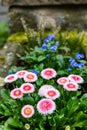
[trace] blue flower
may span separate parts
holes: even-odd
[[[74,62],[71,62],[71,65],[74,69],[74,67],[78,67],[78,63],[76,61],[72,61]]]
[[[82,54],[78,52],[76,54],[76,59],[79,60],[83,58],[84,58],[84,54]]]
[[[70,56],[69,62],[71,63],[75,62],[75,59],[71,57]]]
[[[49,58],[50,56],[50,54],[46,54],[46,57]]]
[[[32,73],[38,74],[40,72],[37,70],[32,70]]]
[[[56,36],[53,34],[51,34],[46,38],[50,41],[56,39]]]
[[[72,71],[72,68],[69,68],[66,70],[71,71]]]
[[[50,48],[51,51],[54,52],[56,51],[57,47],[54,45],[53,44]]]
[[[45,43],[43,43],[41,47],[43,51],[47,49],[47,44]]]
[[[82,68],[84,65],[84,63],[78,63],[77,67],[80,68]]]
[[[58,48],[59,44],[58,40],[55,44],[56,48],[57,46]]]
[[[44,40],[44,43],[48,43],[49,41],[48,37],[47,39],[46,37]]]

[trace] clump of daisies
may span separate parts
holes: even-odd
[[[53,121],[54,122],[57,124],[57,123],[60,125],[56,125],[55,128],[56,130],[60,127],[58,126],[62,127],[66,128],[68,123],[70,119],[70,117],[68,118],[64,118],[63,114],[62,116],[62,111],[65,116],[66,116],[65,109],[69,114],[71,113],[70,108],[71,109],[73,113],[78,109],[71,108],[71,103],[72,105],[75,101],[73,101],[74,99],[77,100],[77,95],[81,88],[81,85],[84,81],[82,77],[78,75],[74,74],[71,74],[67,76],[59,77],[56,70],[53,68],[46,68],[37,74],[36,75],[36,71],[32,72],[31,71],[23,70],[18,71],[14,74],[7,75],[4,80],[5,83],[10,85],[12,87],[11,88],[8,95],[8,102],[7,102],[7,98],[5,99],[7,103],[8,104],[9,104],[10,109],[8,109],[8,110],[11,115],[12,119],[12,121],[15,120],[17,120],[17,128],[18,126],[21,130],[26,128],[25,127],[25,126],[32,129],[34,127],[46,129],[47,126],[47,129],[54,129],[54,126],[51,125]],[[65,124],[62,126],[61,121],[63,119]],[[77,121],[72,118],[72,119],[74,123]],[[19,122],[21,122],[20,126],[19,127]],[[76,100],[76,106],[78,103]],[[60,119],[60,121],[58,117],[62,117]],[[68,106],[69,103],[70,106]],[[69,126],[70,128],[72,127],[70,126]],[[72,103],[69,102],[71,101]],[[2,104],[1,107],[2,109]]]
[[[46,68],[41,71],[40,78],[44,79],[45,80],[50,82],[48,83],[50,84],[44,84],[38,88],[38,91],[35,86],[35,82],[39,81],[40,80],[36,74],[32,72],[27,72],[29,71],[23,70],[19,71],[14,74],[11,74],[5,77],[4,81],[6,82],[4,83],[12,83],[16,81],[17,80],[22,79],[22,83],[23,82],[19,87],[15,86],[15,88],[11,90],[10,95],[10,97],[16,100],[18,99],[23,100],[23,99],[25,95],[29,98],[31,95],[32,97],[32,93],[36,93],[35,91],[37,90],[37,94],[39,98],[39,99],[35,105],[33,106],[30,104],[28,104],[22,103],[25,104],[21,109],[21,112],[19,112],[24,118],[28,118],[32,117],[35,113],[35,109],[37,109],[38,113],[40,113],[42,115],[46,115],[54,113],[56,110],[56,105],[55,100],[61,97],[61,93],[58,89],[58,88],[57,84],[63,86],[62,90],[63,89],[67,91],[77,91],[79,88],[79,83],[83,83],[83,78],[81,76],[72,74],[67,77],[62,77],[57,79],[56,78],[57,76],[57,71],[52,68]],[[53,80],[51,79],[56,79],[55,86],[51,85],[51,84],[50,80]],[[36,105],[36,108],[35,106]]]
[[[31,129],[32,130],[62,130],[68,128],[68,127],[74,130],[75,127],[79,127],[81,128],[85,124],[81,124],[84,123],[82,122],[79,123],[79,118],[86,116],[87,110],[87,106],[83,107],[84,102],[86,98],[80,98],[82,93],[81,92],[81,86],[84,82],[83,78],[79,75],[71,73],[71,71],[68,72],[67,69],[68,66],[66,54],[69,52],[67,51],[66,53],[66,48],[62,47],[61,49],[59,42],[56,39],[55,35],[49,35],[44,41],[41,47],[35,47],[34,49],[30,49],[30,53],[28,55],[28,52],[24,58],[24,59],[27,63],[26,65],[26,69],[18,70],[13,73],[8,74],[5,78],[4,80],[6,89],[1,90],[1,96],[3,100],[0,102],[1,106],[0,105],[1,123],[1,128],[15,130],[13,129],[27,130]],[[78,55],[78,59],[83,57],[82,55]],[[64,56],[58,53],[63,52]],[[84,122],[85,122],[86,117],[85,119],[84,117]],[[8,87],[9,85],[9,90],[7,89]],[[4,119],[5,117],[5,121],[3,121]],[[57,50],[60,49],[59,51]]]

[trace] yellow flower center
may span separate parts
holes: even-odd
[[[49,91],[48,94],[50,96],[55,96],[56,93],[53,91]]]
[[[15,96],[19,96],[21,93],[22,92],[18,90],[17,89],[14,93]]]
[[[26,77],[29,79],[33,79],[35,77],[31,74],[30,74]]]
[[[71,88],[75,88],[75,85],[73,84],[68,84],[68,87]]]
[[[68,80],[64,79],[61,79],[60,82],[62,83],[64,83]]]
[[[24,111],[24,112],[26,115],[30,115],[32,112],[31,108],[26,108]]]
[[[25,87],[24,85],[24,90],[30,90],[32,88],[30,86],[26,85]]]

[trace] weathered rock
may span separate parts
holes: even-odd
[[[30,0],[2,0],[3,5],[7,5],[10,6],[9,12],[10,22],[9,21],[12,32],[22,31],[23,29],[23,27],[21,23],[21,17],[24,18],[25,21],[27,25],[29,25],[30,28],[34,28],[37,29],[41,27],[45,28],[43,29],[48,29],[50,30],[59,28],[64,29],[87,29],[87,0],[32,0],[34,1]]]
[[[68,4],[87,4],[87,0],[32,0],[34,1],[30,0],[16,0],[18,1],[14,0],[2,0],[3,5],[10,5],[10,6],[14,5],[27,6],[29,5],[30,6],[45,5],[55,5]]]
[[[61,7],[57,8],[59,7],[52,8],[54,7],[35,8],[20,8],[15,7],[10,9],[9,14],[10,19],[11,17],[10,25],[12,32],[16,32],[22,30],[23,28],[20,18],[21,20],[21,17],[24,18],[25,21],[27,25],[31,28],[40,28],[42,25],[44,29],[50,29],[48,30],[56,29],[60,27],[62,29],[83,29],[81,30],[85,29],[86,31],[87,27],[87,6],[83,7],[78,7],[78,8],[76,7],[74,8],[71,6],[68,7]]]
[[[11,66],[12,65],[16,65],[17,57],[17,55],[15,54],[20,53],[21,47],[20,45],[16,43],[11,43],[10,42],[6,43],[6,44],[0,51],[0,77],[5,77],[6,76],[8,71]]]
[[[2,21],[7,22],[9,18],[8,18],[7,14],[8,10],[8,7],[5,6],[5,7],[1,5],[1,0],[0,1],[0,22],[4,22]]]

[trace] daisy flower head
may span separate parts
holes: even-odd
[[[66,82],[63,86],[63,88],[69,91],[77,91],[78,89],[78,84],[74,82]]]
[[[25,129],[28,130],[30,129],[30,125],[29,124],[25,124]]]
[[[16,74],[9,74],[11,75],[6,76],[4,80],[5,83],[11,83],[19,78],[17,76]]]
[[[39,97],[40,96],[44,96],[45,95],[45,91],[48,89],[55,88],[52,86],[47,84],[42,86],[41,86],[38,92]]]
[[[45,92],[45,97],[51,99],[51,100],[55,100],[55,99],[60,97],[60,92],[56,89],[50,88],[52,89],[47,89]]]
[[[31,105],[26,105],[22,108],[21,113],[24,118],[29,118],[33,116],[34,114],[34,107]]]
[[[60,85],[64,85],[65,83],[69,81],[70,80],[66,77],[62,77],[58,79],[57,78],[57,83]]]
[[[21,71],[16,72],[16,74],[18,77],[19,78],[23,78],[26,73],[27,73],[29,72],[25,70],[21,70]]]
[[[38,102],[37,107],[38,112],[44,115],[50,114],[53,113],[56,108],[55,102],[50,99],[42,99]]]
[[[33,93],[35,90],[34,86],[32,85],[34,84],[29,83],[26,83],[22,84],[20,88],[22,92],[26,94],[29,93]]]
[[[48,80],[54,77],[56,77],[57,74],[55,70],[51,68],[47,68],[41,71],[41,75],[43,78]]]
[[[24,81],[27,82],[34,82],[38,79],[36,74],[31,72],[29,72],[25,74],[24,77]]]
[[[21,90],[19,89],[21,88],[17,88],[13,89],[10,93],[10,95],[13,99],[17,99],[23,97],[23,94]]]
[[[83,83],[83,78],[81,76],[72,74],[68,76],[69,80],[77,83]]]

